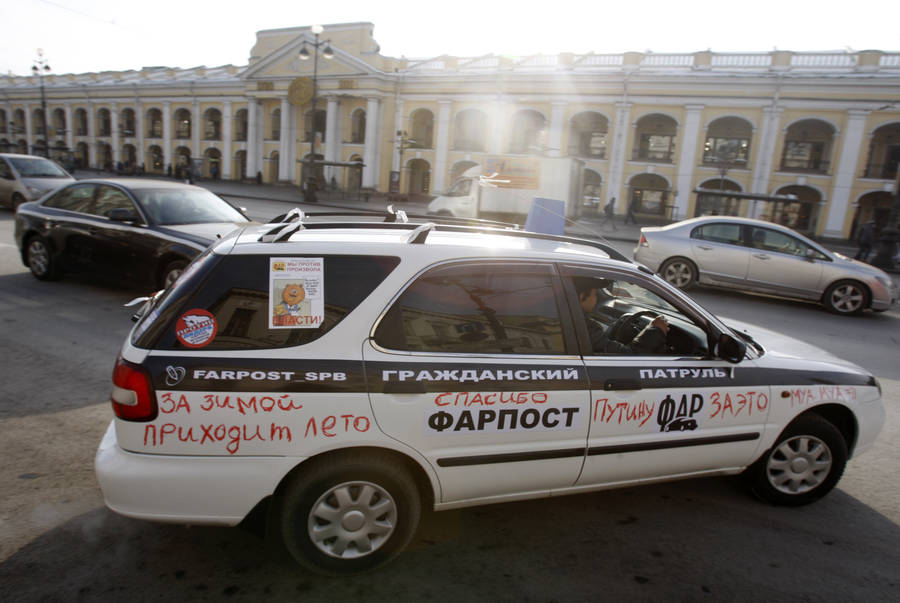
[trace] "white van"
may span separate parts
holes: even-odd
[[[47,193],[76,180],[69,173],[56,163],[46,158],[32,155],[0,153],[0,205],[14,209],[21,203],[38,199]]]

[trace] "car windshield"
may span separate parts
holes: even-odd
[[[229,222],[248,222],[247,218],[237,210],[216,195],[204,189],[191,189],[162,188],[158,189],[140,189],[133,191],[138,200],[153,222],[160,225],[172,225]]]
[[[22,178],[69,178],[70,176],[59,166],[55,163],[47,159],[42,158],[22,157],[9,157],[7,158]]]

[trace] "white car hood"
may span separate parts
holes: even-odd
[[[765,349],[765,355],[760,359],[763,363],[778,365],[780,360],[788,359],[795,360],[800,360],[806,363],[815,362],[824,363],[863,374],[870,374],[865,369],[854,363],[838,357],[816,346],[774,331],[752,324],[720,316],[721,321],[726,325],[738,331],[745,332]]]

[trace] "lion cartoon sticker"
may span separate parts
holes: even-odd
[[[319,328],[324,318],[324,301],[323,258],[270,258],[269,317],[269,328]]]

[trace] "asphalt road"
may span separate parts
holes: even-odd
[[[19,260],[12,238],[12,213],[0,209],[0,476],[0,600],[5,601],[287,601],[352,600],[367,601],[580,601],[616,600],[693,601],[893,601],[900,600],[900,331],[899,311],[849,318],[835,317],[809,304],[709,290],[696,290],[693,295],[714,312],[768,327],[807,340],[871,369],[882,382],[889,421],[872,451],[850,462],[838,489],[817,504],[797,509],[769,507],[747,496],[738,478],[705,479],[428,514],[410,549],[390,565],[370,575],[331,580],[308,574],[271,553],[252,530],[155,524],[117,516],[104,508],[92,468],[93,454],[112,412],[106,401],[113,362],[131,324],[125,302],[144,291],[82,276],[46,284],[33,279]],[[285,206],[246,200],[252,217],[271,218]]]

